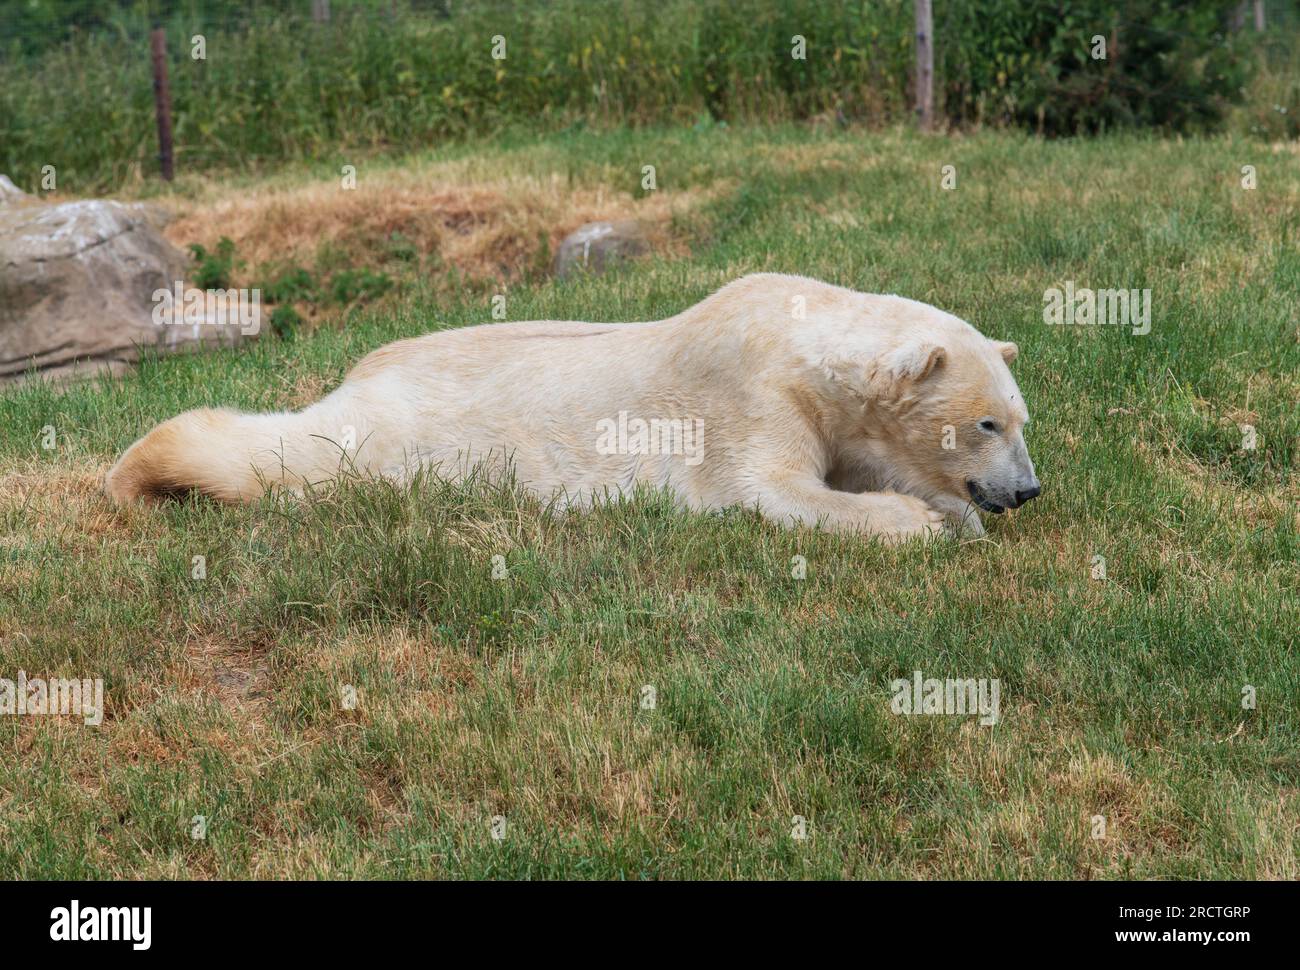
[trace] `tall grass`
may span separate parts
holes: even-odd
[[[181,171],[247,169],[325,154],[347,161],[371,150],[420,148],[518,127],[535,133],[571,127],[808,119],[881,123],[906,117],[912,104],[913,29],[911,0],[665,0],[652,4],[624,0],[468,1],[443,8],[360,3],[343,8],[328,25],[276,8],[253,7],[245,16],[177,12],[167,22],[177,164]],[[957,123],[1007,122],[1063,134],[1126,125],[1197,128],[1217,124],[1225,101],[1240,94],[1248,35],[1229,39],[1218,29],[1225,10],[1198,0],[1193,23],[1173,0],[1112,4],[1105,0],[973,0],[939,9],[935,23],[939,109]],[[45,165],[55,166],[59,188],[81,194],[119,187],[155,173],[157,151],[147,23],[122,16],[97,30],[73,33],[66,42],[33,55],[17,40],[0,45],[0,171],[33,190]],[[1089,37],[1109,31],[1115,45],[1107,62],[1090,59]],[[198,35],[206,47],[204,59],[192,57]],[[503,39],[505,59],[492,57],[497,37]]]
[[[694,122],[707,116],[736,120],[806,116],[838,106],[856,113],[901,111],[908,62],[910,6],[900,1],[826,6],[816,0],[667,1],[651,5],[624,0],[555,0],[546,4],[467,4],[452,17],[358,10],[322,25],[288,14],[259,19],[254,26],[208,30],[201,18],[175,17],[168,30],[177,165],[184,169],[247,168],[277,160],[315,157],[319,153],[399,147],[416,148],[525,123],[532,130],[583,124]],[[42,165],[56,165],[62,184],[79,192],[117,186],[154,171],[157,147],[147,38],[98,34],[81,37],[34,60],[13,55],[0,68],[0,168],[21,184],[36,186]],[[805,35],[811,54],[805,61],[791,58],[792,38]],[[190,57],[195,34],[205,34],[206,60]],[[492,58],[495,36],[504,38],[505,59]]]

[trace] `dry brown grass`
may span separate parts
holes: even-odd
[[[325,247],[335,247],[362,265],[383,260],[393,234],[398,234],[422,256],[433,257],[473,279],[513,279],[537,263],[546,250],[553,253],[564,236],[589,221],[634,219],[643,225],[655,253],[683,255],[686,244],[671,231],[672,216],[688,211],[720,190],[716,185],[710,190],[657,191],[642,198],[604,187],[573,186],[563,177],[506,176],[480,181],[465,166],[449,165],[385,169],[359,179],[355,189],[344,190],[338,180],[203,192],[198,201],[174,200],[168,203],[176,217],[164,232],[179,247],[198,242],[212,249],[223,235],[234,242],[246,275],[266,266],[287,263],[310,264]]]
[[[189,670],[177,673],[177,680],[188,690],[197,695],[211,697],[236,716],[260,724],[269,699],[270,671],[265,651],[243,639],[238,640],[211,634],[191,638],[185,649]]]
[[[129,531],[102,499],[101,486],[105,467],[99,467],[83,462],[53,464],[30,458],[27,462],[16,463],[0,475],[0,492],[5,506],[22,509],[23,520],[39,531],[48,531],[60,525],[76,526],[68,531],[71,540],[94,545],[103,537],[128,535]],[[1,542],[15,537],[0,537]]]

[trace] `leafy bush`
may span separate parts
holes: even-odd
[[[353,162],[359,150],[424,147],[432,142],[523,127],[551,131],[578,123],[639,125],[801,119],[829,113],[844,120],[879,122],[910,117],[913,68],[913,0],[666,0],[654,5],[611,0],[553,0],[545,4],[471,0],[394,8],[387,2],[337,2],[331,24],[311,23],[305,1],[262,0],[254,7],[223,0],[208,13],[172,0],[130,4],[109,16],[81,14],[93,29],[60,33],[54,8],[81,0],[31,0],[31,10],[58,44],[35,55],[20,43],[0,47],[0,171],[34,187],[44,164],[55,164],[63,186],[85,193],[156,173],[156,138],[145,11],[167,15],[177,169],[247,168],[294,157]],[[1231,5],[1215,0],[967,0],[936,8],[936,107],[954,123],[1011,123],[1049,134],[1071,134],[1134,125],[1189,131],[1214,125],[1245,82],[1244,37],[1225,28]],[[205,35],[207,59],[191,58],[191,37]],[[1107,38],[1106,60],[1090,56],[1094,35]],[[490,56],[495,35],[505,37],[505,59]],[[795,58],[796,38],[803,38],[807,57]]]
[[[297,331],[301,328],[303,321],[302,317],[291,305],[277,306],[272,312],[269,320],[271,330],[277,337],[283,340],[290,340],[294,338]]]
[[[224,235],[218,242],[215,253],[208,250],[201,244],[195,243],[189,245],[195,264],[191,278],[193,285],[200,289],[225,289],[230,287],[233,273],[236,267],[235,249],[234,242]]]
[[[1229,5],[1213,0],[1075,0],[1049,3],[973,0],[958,6],[939,45],[949,115],[957,120],[977,115],[1018,124],[1049,135],[1092,133],[1122,127],[1154,127],[1171,131],[1194,131],[1215,127],[1229,103],[1240,98],[1250,60],[1242,49],[1249,35],[1234,35],[1228,30]],[[971,37],[971,43],[946,44],[954,35]]]
[[[377,298],[393,287],[393,281],[387,274],[375,272],[367,268],[345,270],[336,274],[331,281],[331,294],[334,300],[341,305],[347,305],[359,301],[365,301]]]
[[[419,252],[415,244],[404,234],[398,231],[392,231],[386,242],[386,254],[389,258],[401,262],[414,262],[418,260]]]
[[[310,272],[298,266],[292,266],[282,272],[271,281],[262,283],[260,287],[263,298],[272,303],[285,303],[303,301],[315,301],[318,297],[316,282]]]

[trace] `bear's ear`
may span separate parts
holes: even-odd
[[[1001,355],[1003,359],[1008,365],[1014,361],[1017,357],[1019,352],[1017,344],[1013,342],[993,341],[992,342]]]
[[[946,353],[943,347],[926,341],[915,341],[906,343],[884,355],[881,362],[884,373],[894,384],[905,381],[918,382],[927,377],[945,361]]]
[[[924,341],[912,341],[894,348],[875,358],[851,357],[830,359],[823,362],[823,368],[831,380],[846,387],[861,400],[885,402],[896,401],[903,397],[911,386],[931,375],[945,360],[946,352],[942,346]]]

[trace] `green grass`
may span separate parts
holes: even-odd
[[[929,301],[1022,348],[1014,368],[1032,412],[1029,443],[1045,488],[1042,499],[991,523],[986,541],[889,548],[859,538],[777,529],[748,512],[684,515],[659,496],[562,517],[507,488],[421,481],[409,492],[357,481],[304,501],[232,509],[197,500],[156,510],[113,510],[97,492],[97,475],[151,423],[199,404],[282,407],[305,387],[332,386],[365,351],[400,336],[488,321],[490,295],[403,295],[336,328],[236,351],[146,361],[134,375],[58,389],[35,383],[0,394],[0,675],[103,676],[108,712],[99,729],[68,718],[0,717],[0,874],[7,877],[1140,878],[1296,878],[1300,871],[1300,659],[1296,651],[1300,260],[1295,255],[1300,176],[1293,157],[1234,140],[1043,142],[1009,134],[947,140],[897,135],[821,135],[784,128],[576,134],[480,152],[491,172],[553,172],[625,189],[652,163],[665,189],[726,183],[730,188],[677,227],[692,243],[690,259],[653,259],[610,276],[511,289],[510,318],[650,319],[676,312],[741,273],[774,269]],[[1152,332],[1044,325],[1042,291],[1069,278],[1080,286],[1152,288]],[[919,669],[927,676],[1000,679],[1001,721],[891,715],[890,681]],[[1259,189],[1240,189],[1240,165],[1257,165]],[[1258,428],[1258,449],[1242,451],[1240,422]],[[938,188],[944,164],[957,166],[957,190]],[[208,817],[207,839],[189,837],[194,815]],[[492,556],[505,556],[509,578],[492,580]],[[1242,710],[1243,685],[1257,689],[1258,709]],[[808,839],[791,838],[793,815],[807,819]],[[57,429],[57,450],[39,448],[45,426]],[[1091,578],[1093,556],[1106,557],[1106,580]],[[190,578],[195,555],[206,557],[206,580]],[[794,555],[808,560],[806,580],[790,575]],[[1106,817],[1106,838],[1091,838],[1092,816]],[[506,817],[506,839],[491,838],[492,817]],[[354,711],[340,702],[347,684],[361,697]],[[657,707],[638,705],[649,684]]]

